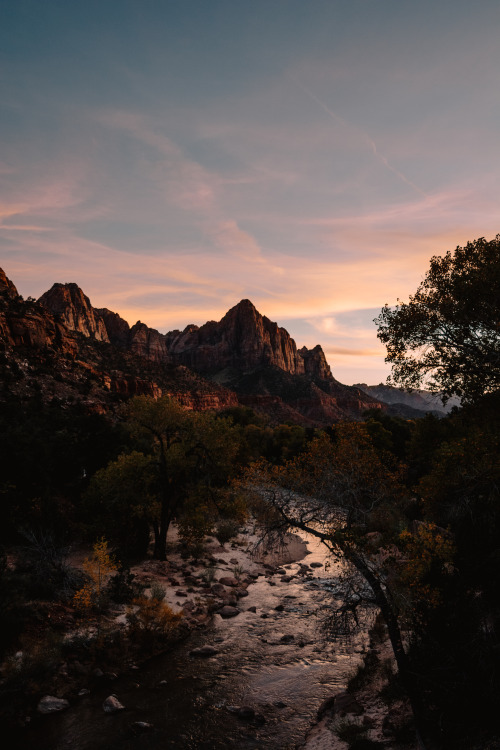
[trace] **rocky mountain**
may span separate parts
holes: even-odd
[[[423,390],[408,391],[381,383],[375,386],[369,386],[365,384],[356,384],[359,389],[388,405],[399,408],[399,411],[410,418],[411,414],[407,410],[412,410],[417,413],[412,416],[418,416],[418,412],[429,413],[433,413],[439,416],[443,416],[451,411],[454,406],[460,406],[460,400],[454,397],[443,404],[440,395]]]
[[[75,331],[99,341],[109,342],[106,327],[102,318],[92,306],[89,299],[75,283],[64,284],[55,283],[52,288],[40,297],[38,302],[59,318],[70,330]]]
[[[5,274],[5,272],[0,267],[0,294],[1,294],[9,298],[14,298],[18,296],[18,293],[16,288],[12,281],[9,280]]]
[[[309,376],[331,377],[331,372],[320,346],[309,352],[305,347],[298,352],[296,344],[286,330],[259,313],[250,300],[244,299],[228,311],[224,317],[218,322],[211,321],[200,327],[191,325],[182,331],[174,331],[166,334],[168,350],[173,359],[197,371],[212,375],[227,372],[227,378],[231,380],[232,373],[244,374],[260,367],[276,367],[292,375],[303,375],[307,372]]]
[[[39,398],[48,403],[55,399],[61,402],[80,402],[85,410],[101,413],[108,410],[123,399],[142,394],[158,397],[164,394],[172,395],[186,407],[198,410],[227,408],[238,404],[238,399],[232,391],[211,382],[182,366],[158,362],[140,356],[132,350],[123,351],[110,343],[103,316],[91,306],[90,301],[76,285],[56,285],[37,302],[31,299],[25,300],[17,294],[15,286],[0,269],[0,402],[7,392],[12,396],[20,399]]]
[[[269,415],[273,420],[320,426],[346,418],[357,418],[368,408],[380,408],[380,401],[357,388],[341,384],[333,377],[321,346],[299,349],[287,331],[259,313],[250,300],[243,300],[228,311],[220,321],[210,321],[201,326],[189,325],[182,331],[177,330],[163,334],[139,321],[131,327],[120,315],[105,308],[94,308],[89,299],[75,283],[56,284],[37,301],[24,302],[2,271],[0,282],[3,306],[0,316],[0,342],[11,351],[23,347],[40,351],[49,349],[59,356],[79,360],[82,370],[99,372],[103,389],[126,396],[139,392],[150,392],[153,396],[163,392],[174,393],[182,402],[195,408],[215,408],[242,403]],[[183,387],[175,387],[178,379]]]

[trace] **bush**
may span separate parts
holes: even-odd
[[[158,602],[163,602],[166,596],[166,592],[165,590],[158,581],[154,581],[151,587],[150,592],[150,598]]]
[[[134,609],[130,608],[126,616],[131,637],[143,645],[152,648],[162,642],[167,641],[174,636],[182,617],[181,613],[176,613],[161,599],[156,596],[147,597],[141,596],[133,600]]]
[[[215,536],[221,546],[228,542],[233,538],[237,536],[239,530],[239,526],[236,521],[229,519],[221,520],[217,525],[214,536]]]
[[[140,592],[141,587],[136,583],[134,583],[135,575],[131,573],[129,568],[121,567],[116,575],[112,576],[109,581],[108,588],[108,593],[112,600],[117,603],[122,603],[129,604]]]
[[[62,647],[62,638],[50,630],[42,639],[22,638],[21,650],[7,659],[4,669],[6,684],[10,689],[22,690],[26,693],[34,693],[40,691],[54,673],[61,661]]]

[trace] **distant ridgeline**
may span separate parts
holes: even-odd
[[[422,414],[412,414],[412,412],[428,413],[432,413],[438,416],[443,416],[448,413],[456,406],[460,406],[460,399],[453,397],[448,400],[444,406],[440,395],[423,390],[406,391],[406,390],[382,384],[371,386],[362,383],[355,386],[367,394],[390,406],[389,413],[394,415],[409,416],[419,416]]]
[[[20,297],[15,286],[0,268],[0,342],[1,356],[0,381],[4,392],[24,399],[34,394],[45,401],[78,399],[89,411],[106,412],[115,402],[134,395],[146,394],[157,397],[165,393],[174,396],[188,409],[221,409],[244,404],[269,416],[272,423],[290,422],[312,427],[328,425],[343,419],[357,419],[369,408],[388,408],[383,397],[366,386],[346,386],[334,379],[321,346],[299,349],[286,330],[259,313],[249,300],[243,300],[229,310],[219,322],[210,321],[201,326],[189,325],[182,331],[176,330],[163,334],[139,321],[132,327],[116,313],[104,308],[94,308],[89,299],[75,283],[56,284],[36,301]],[[435,404],[424,404],[411,410],[414,416],[436,409]],[[404,410],[390,410],[405,416]],[[406,395],[398,403],[407,404]]]

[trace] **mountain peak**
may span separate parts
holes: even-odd
[[[41,305],[60,317],[70,330],[74,330],[94,339],[108,342],[109,339],[102,316],[95,311],[87,297],[76,283],[56,283],[37,300]]]
[[[234,314],[240,314],[256,316],[263,317],[252,302],[247,298],[241,300],[229,310],[224,317],[225,318]]]
[[[256,308],[254,304],[249,299],[245,298],[241,300],[240,301],[235,307],[240,308],[249,308],[255,310],[256,310]]]
[[[17,297],[18,293],[17,289],[13,283],[6,275],[4,271],[0,267],[0,294],[5,294],[10,297]]]

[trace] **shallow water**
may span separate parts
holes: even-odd
[[[282,574],[275,574],[268,578],[262,576],[248,589],[249,596],[239,601],[242,608],[257,607],[256,613],[245,611],[233,619],[223,620],[218,614],[209,628],[195,633],[173,653],[154,658],[141,668],[84,697],[63,713],[42,718],[24,737],[22,746],[46,750],[156,750],[168,748],[212,750],[269,748],[287,750],[301,746],[323,700],[342,689],[358,662],[365,643],[364,634],[349,643],[323,643],[319,631],[318,611],[332,600],[326,582],[335,575],[335,567],[312,569],[289,582],[281,582]],[[308,544],[309,553],[302,563],[326,562],[324,550],[314,538],[302,535]],[[102,702],[112,691],[125,706],[125,711],[110,715],[103,713]],[[207,659],[195,659],[188,654],[195,646],[212,644],[220,650],[217,656]],[[237,706],[251,706],[257,714],[257,719],[241,720],[233,711]],[[134,736],[130,725],[137,721],[150,722],[154,729]],[[286,564],[286,575],[298,574],[301,563]],[[284,605],[283,612],[274,608]]]

